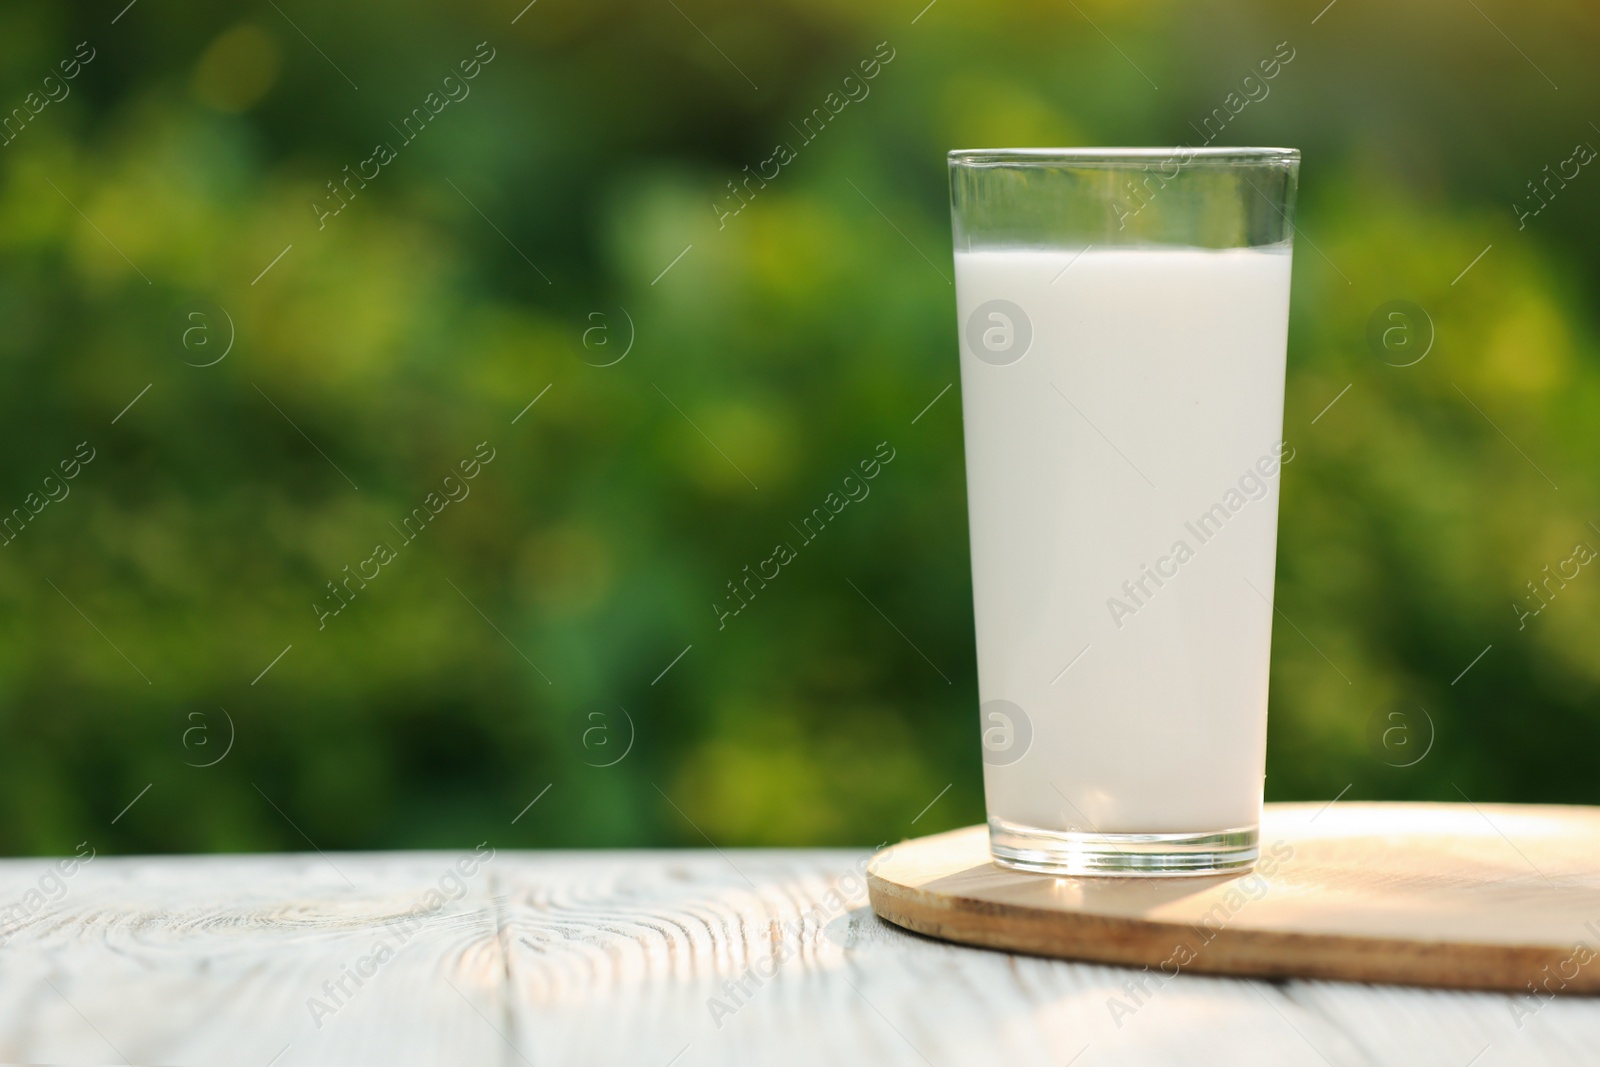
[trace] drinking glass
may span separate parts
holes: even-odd
[[[985,787],[992,855],[1003,866],[1056,874],[1167,875],[1241,872],[1256,862],[1263,779],[1280,471],[1294,456],[1281,434],[1298,150],[1275,148],[972,149],[950,153],[952,216]]]

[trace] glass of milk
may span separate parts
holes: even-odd
[[[1239,872],[1256,862],[1263,786],[1279,481],[1294,452],[1281,436],[1298,150],[1275,148],[972,149],[950,153],[954,254],[986,797],[993,857],[1004,866],[1052,874],[1173,875]]]

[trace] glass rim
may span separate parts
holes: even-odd
[[[1206,165],[1300,163],[1300,149],[1281,147],[1175,147],[1064,147],[965,149],[948,151],[949,166],[1112,166],[1128,164],[1144,164],[1181,159],[1185,165]]]

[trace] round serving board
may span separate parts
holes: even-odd
[[[1462,804],[1338,803],[1266,805],[1261,830],[1261,861],[1253,874],[1186,878],[1057,877],[1004,870],[990,860],[986,827],[976,826],[899,843],[875,855],[867,874],[872,908],[888,922],[935,938],[1016,952],[1151,968],[1169,976],[1186,971],[1273,977],[1307,977],[1461,988],[1571,993],[1600,992],[1600,808]]]

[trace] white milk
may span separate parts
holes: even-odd
[[[980,695],[984,708],[986,793],[990,816],[1035,828],[1120,833],[1211,831],[1257,825],[1262,792],[1278,500],[1282,415],[1291,257],[1287,250],[1094,249],[1084,252],[1019,250],[955,253]],[[1022,708],[1022,723],[987,714],[1006,710],[1003,700]],[[1023,309],[1024,323],[1010,307],[980,306],[999,299]]]

